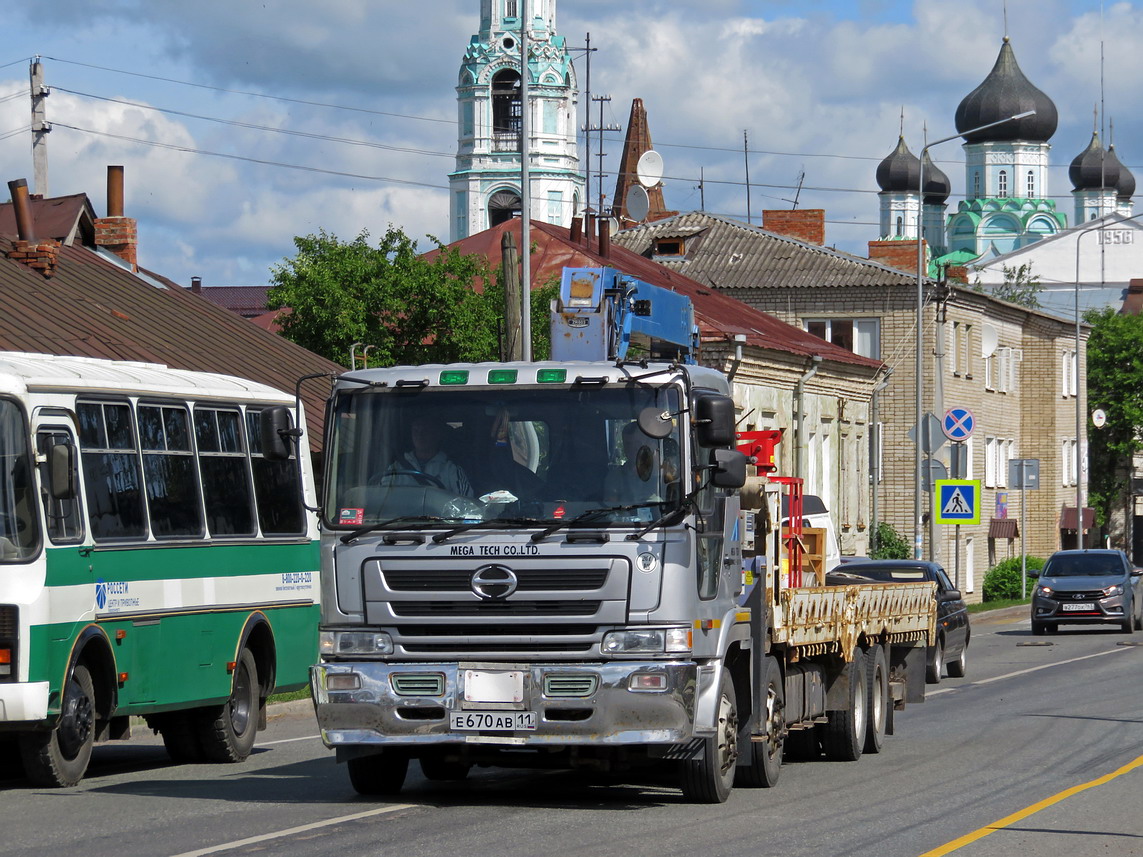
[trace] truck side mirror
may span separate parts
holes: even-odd
[[[747,476],[746,472],[747,460],[746,456],[736,450],[722,449],[716,448],[711,451],[711,482],[714,486],[722,488],[741,488],[746,482]]]
[[[284,406],[275,406],[262,410],[259,415],[259,430],[263,455],[266,459],[275,460],[289,460],[292,450],[289,439],[301,435],[291,426],[290,410]]]
[[[69,442],[57,442],[51,446],[48,455],[48,489],[51,496],[57,500],[69,500],[74,499],[77,493],[75,458],[75,449]]]
[[[696,426],[696,435],[699,445],[706,447],[732,447],[736,442],[735,424],[735,411],[733,399],[728,396],[716,394],[707,394],[698,396],[694,404],[694,414]]]

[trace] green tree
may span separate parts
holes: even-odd
[[[1030,262],[1015,267],[1003,266],[1004,283],[986,288],[978,279],[974,287],[976,291],[986,292],[997,298],[1029,308],[1037,308],[1041,306],[1037,296],[1042,289],[1042,283],[1034,276]]]
[[[462,254],[432,238],[438,252],[429,259],[417,251],[416,243],[397,227],[390,227],[376,247],[370,244],[367,231],[347,243],[326,232],[293,239],[298,252],[271,270],[270,308],[290,307],[280,320],[283,336],[336,362],[347,364],[353,343],[371,346],[370,365],[386,365],[489,360],[498,359],[498,334],[503,292],[483,257]],[[545,297],[533,293],[533,306]],[[541,320],[546,329],[546,303]]]
[[[1128,498],[1132,456],[1143,448],[1143,332],[1143,315],[1122,315],[1112,307],[1086,312],[1085,319],[1092,327],[1087,344],[1087,385],[1089,409],[1101,409],[1107,414],[1107,421],[1103,428],[1089,430],[1089,501],[1096,510],[1099,524],[1106,524],[1113,509],[1124,506]]]
[[[878,522],[875,533],[875,546],[870,552],[870,557],[874,559],[910,559],[910,552],[909,545],[901,535],[887,522]]]

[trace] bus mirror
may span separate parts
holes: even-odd
[[[734,445],[736,440],[734,403],[732,398],[724,395],[711,394],[699,396],[695,402],[696,435],[699,445],[706,447],[729,447]]]
[[[722,488],[740,488],[745,485],[747,479],[746,470],[747,460],[746,456],[737,450],[719,449],[712,449],[711,454],[711,482],[714,486]]]
[[[74,499],[77,493],[75,458],[74,447],[68,442],[59,442],[52,445],[49,452],[48,487],[50,495],[57,500],[69,500]]]
[[[648,407],[641,410],[638,416],[638,424],[643,433],[652,438],[661,439],[667,437],[672,431],[671,413],[655,407]]]
[[[290,410],[284,406],[274,406],[261,411],[259,417],[259,423],[262,451],[265,458],[273,460],[284,460],[289,459],[292,451],[290,443],[290,438],[295,436],[290,417]]]

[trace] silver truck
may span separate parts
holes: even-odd
[[[323,502],[321,661],[310,674],[320,732],[361,794],[396,794],[414,758],[428,779],[462,779],[473,765],[584,768],[615,771],[673,764],[686,797],[699,802],[724,802],[734,785],[769,786],[777,782],[785,748],[847,760],[880,748],[896,707],[924,697],[925,646],[935,629],[932,584],[788,587],[788,541],[777,526],[781,487],[757,475],[735,443],[735,407],[725,375],[694,364],[694,326],[687,299],[605,269],[567,269],[553,316],[553,361],[400,367],[350,372],[337,380],[330,403]]]

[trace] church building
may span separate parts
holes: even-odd
[[[530,215],[533,219],[569,227],[584,198],[584,179],[580,169],[577,141],[578,85],[565,39],[556,33],[556,0],[527,0],[528,21],[522,20],[523,0],[481,0],[480,31],[472,37],[462,61],[458,84],[459,129],[455,171],[450,174],[450,242],[463,239],[521,214],[522,193],[520,176],[524,109],[521,74],[521,37],[525,32],[528,51],[527,73],[531,200]]]

